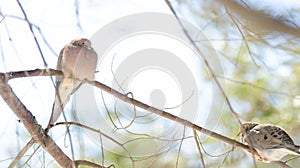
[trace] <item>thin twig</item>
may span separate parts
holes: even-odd
[[[233,115],[233,116],[239,124],[241,127],[242,123],[239,118],[238,115],[233,108],[228,97],[225,92],[221,85],[221,84],[217,78],[216,75],[213,70],[211,66],[208,62],[207,60],[201,52],[199,48],[197,47],[192,38],[188,33],[183,24],[179,18],[176,12],[172,6],[169,0],[165,0],[168,6],[173,14],[177,20],[182,29],[182,30],[194,48],[201,57],[204,62],[205,65],[208,69],[210,73],[210,74],[217,85],[219,89],[224,97],[227,104],[230,110]]]
[[[250,47],[246,38],[246,37],[243,32],[239,26],[240,25],[236,22],[238,22],[234,16],[232,16],[232,15],[228,10],[226,7],[226,12],[229,16],[233,22],[235,26],[239,32],[242,37],[242,41],[244,42],[248,52],[250,56],[250,57],[256,66],[258,66],[255,60],[252,52],[251,51]]]
[[[45,44],[48,48],[53,54],[54,55],[58,56],[58,54],[56,52],[51,46],[47,40],[40,27],[35,24],[31,22],[32,23],[30,23],[32,27],[36,29],[39,33],[40,36]],[[6,15],[7,18],[18,19],[16,20],[26,21],[25,19],[18,16],[10,15]]]
[[[0,21],[0,23],[5,19],[6,15],[2,16],[4,15],[1,15],[2,17]]]
[[[54,127],[54,126],[63,125],[73,125],[86,129],[90,130],[97,133],[106,138],[119,145],[127,154],[129,158],[132,162],[132,166],[133,168],[135,167],[134,163],[134,159],[133,158],[130,154],[130,153],[124,145],[124,144],[121,143],[114,139],[108,135],[105,134],[99,130],[93,128],[86,125],[81,124],[76,122],[59,122],[54,125],[50,127],[50,129]]]
[[[200,142],[199,136],[198,135],[196,131],[197,130],[193,130],[193,133],[194,137],[193,135],[196,144],[200,159],[201,160],[202,168],[205,168],[206,167],[205,164],[203,155],[201,151]]]
[[[32,25],[28,18],[26,13],[22,5],[19,0],[17,0],[17,2],[23,14],[25,19],[28,24],[30,30],[33,36],[35,42],[42,58],[44,65],[45,68],[49,67],[48,66],[43,54],[41,48],[34,32],[32,28]]]
[[[21,167],[25,167],[23,166],[27,165],[34,155],[38,150],[41,146],[39,144],[38,147],[35,149],[34,150],[32,153],[31,155],[30,153],[30,155],[25,162],[21,165],[19,166]]]
[[[31,146],[35,143],[33,139],[31,139],[23,148],[20,152],[19,150],[19,152],[12,162],[10,164],[8,167],[11,168],[15,167],[15,166],[25,154]]]
[[[104,150],[102,136],[103,135],[99,134],[99,138],[101,147],[101,164],[103,167],[105,159],[104,158]],[[100,130],[99,131],[100,133]]]
[[[192,38],[188,33],[188,32],[179,18],[176,12],[171,4],[169,0],[165,0],[170,9],[178,22],[184,33],[189,40],[192,45],[197,52],[201,57],[204,63],[208,70],[209,70],[210,74],[217,85],[227,104],[234,118],[238,123],[240,125],[241,131],[242,133],[247,134],[242,126],[242,123],[238,116],[238,115],[233,108],[227,95],[221,85],[221,84],[217,78],[217,77],[208,61],[197,46]],[[252,153],[253,157],[258,156],[258,158],[261,158],[253,148],[251,143],[249,143],[250,149],[250,153]],[[256,166],[255,159],[254,161],[254,162]]]
[[[185,140],[185,135],[186,127],[184,127],[184,129],[182,133],[183,134],[181,140],[180,141],[179,148],[177,153],[176,164],[175,162],[176,168],[178,168],[179,161],[181,149],[183,144],[184,138]]]
[[[111,165],[107,167],[96,164],[96,163],[85,160],[75,160],[74,162],[74,166],[77,167],[81,166],[80,165],[96,168],[105,168],[116,167],[113,165]]]
[[[79,14],[79,1],[77,0],[74,1],[75,13],[77,24],[78,29],[79,27],[80,32],[84,32],[83,31],[80,21]]]

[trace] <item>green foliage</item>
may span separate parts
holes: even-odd
[[[179,11],[185,7],[189,8],[194,20],[200,27],[204,27],[203,32],[215,47],[223,63],[224,75],[218,79],[225,79],[226,83],[225,91],[234,109],[238,114],[242,121],[252,121],[256,122],[277,124],[289,131],[299,145],[300,143],[300,136],[298,131],[299,127],[299,100],[295,99],[300,93],[299,80],[300,73],[299,60],[300,49],[299,38],[290,34],[285,34],[276,29],[270,28],[269,30],[255,29],[247,29],[252,26],[248,20],[242,17],[241,13],[234,12],[228,8],[226,9],[220,4],[215,1],[198,1],[200,2],[179,1],[184,7],[177,9]],[[220,121],[221,132],[234,138],[238,130],[238,125],[227,105],[227,108]],[[243,157],[243,155],[235,155],[235,150],[224,163],[222,167],[233,167],[239,165],[245,166],[244,162],[249,162],[248,167],[255,167],[250,157]],[[274,18],[278,18],[271,13],[267,13],[274,10],[270,4],[269,8],[264,8],[260,7],[256,12]],[[292,25],[297,24],[290,15],[281,14],[281,20],[277,20],[278,25],[282,22],[285,24],[290,21]],[[288,165],[295,166],[300,164],[300,159],[295,159]],[[274,167],[273,164],[258,163],[258,167]],[[255,7],[250,5],[246,0],[243,4],[247,4],[255,11]],[[214,159],[207,156],[208,160]],[[294,10],[299,11],[299,9]]]

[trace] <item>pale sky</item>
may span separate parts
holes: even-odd
[[[55,53],[55,55],[43,41],[37,29],[34,30],[40,44],[47,63],[50,68],[56,68],[57,57],[62,47],[73,39],[79,37],[91,37],[100,29],[114,20],[128,15],[143,12],[158,12],[171,14],[168,7],[163,0],[100,0],[102,1],[94,0],[79,1],[79,20],[82,27],[82,31],[76,26],[77,22],[75,12],[74,1],[59,0],[45,1],[20,1],[30,21],[39,27],[47,41]],[[0,0],[0,7],[2,14],[8,16],[0,24],[0,47],[1,52],[0,71],[4,72],[24,70],[30,70],[44,67],[40,54],[29,30],[27,23],[15,17],[24,18],[16,1],[8,0]],[[9,82],[14,90],[26,106],[43,126],[47,123],[51,110],[54,97],[54,90],[49,77],[34,77],[36,78],[18,79]],[[19,140],[15,137],[24,137],[24,129],[21,123],[17,122],[17,117],[9,109],[2,99],[0,99],[0,111],[2,114],[0,120],[0,144],[11,144],[9,145],[3,145],[1,151],[10,151],[10,153],[0,152],[0,160],[6,159],[20,150],[14,147],[16,146],[22,147],[28,140]],[[132,90],[136,92],[136,97],[144,101],[150,100],[151,92],[157,91],[156,87],[166,91],[164,96],[173,98],[171,103],[167,106],[176,105],[184,99],[175,99],[181,95],[178,91],[178,86],[172,76],[166,76],[168,73],[160,73],[156,70],[151,73],[165,80],[161,86],[157,86],[158,83],[148,83],[153,80],[146,81],[138,72],[131,86]],[[271,6],[276,10],[280,10],[282,6],[288,9],[300,5],[300,1],[284,1],[276,0],[276,4]],[[175,52],[180,54],[189,52],[187,48],[181,50],[176,50],[178,47],[174,47]],[[201,101],[211,103],[211,96],[204,97]],[[212,93],[208,89],[202,91],[203,95],[208,95]],[[142,86],[147,86],[148,90],[138,86],[145,82],[147,83]],[[0,167],[7,166],[7,162],[0,162]],[[168,39],[162,39],[160,42],[169,44]],[[119,44],[112,52],[119,49],[123,44]],[[144,75],[148,76],[149,71],[145,71]],[[196,71],[198,69],[192,66],[190,68]],[[269,0],[265,3],[275,2]],[[252,4],[258,4],[256,0]],[[173,47],[178,45],[174,43]],[[185,13],[183,16],[187,17]],[[145,94],[150,93],[150,95]]]

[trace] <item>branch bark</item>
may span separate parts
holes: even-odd
[[[167,112],[153,107],[132,98],[127,96],[129,94],[123,94],[115,90],[108,86],[96,81],[85,81],[88,83],[118,98],[123,101],[131,104],[171,120],[203,133],[207,135],[234,146],[239,147],[252,153],[256,156],[259,157],[256,151],[251,149],[250,147],[235,140],[214,132],[199,126],[189,121],[183,119]],[[25,125],[29,124],[29,130],[35,130],[31,128],[30,129],[30,125],[37,125],[32,122],[36,122],[33,116],[19,100],[13,103],[11,99],[17,99],[16,95],[11,95],[13,93],[11,89],[7,84],[8,80],[16,78],[32,76],[47,76],[54,75],[58,76],[63,74],[61,73],[63,72],[52,69],[35,69],[37,70],[21,71],[4,73],[0,73],[0,94],[6,101],[17,115],[18,117],[21,116],[20,119]],[[45,131],[39,127],[38,131],[30,131],[36,140],[44,147],[48,147],[50,142],[46,141],[47,145],[43,145],[43,136],[47,136],[45,138],[49,139],[48,135],[40,134]],[[58,153],[53,153],[54,148],[49,151],[50,153],[56,160],[55,156],[57,157]],[[22,117],[23,113],[30,113],[31,116],[26,117]],[[57,151],[55,142],[51,142],[54,146]],[[19,108],[15,108],[19,106],[23,106],[25,107]],[[14,98],[7,99],[7,97],[12,97]],[[63,160],[62,158],[58,158],[59,160]],[[12,93],[6,93],[11,91]],[[56,152],[62,152],[61,150]],[[25,121],[30,119],[30,121]]]
[[[57,145],[45,132],[45,131],[37,122],[35,118],[32,114],[25,106],[20,100],[9,85],[8,84],[8,78],[9,74],[5,74],[1,73],[0,76],[0,95],[1,95],[3,99],[12,110],[17,116],[31,135],[35,142],[39,143],[62,167],[72,167],[72,161]],[[27,72],[22,73],[26,75]]]
[[[64,74],[60,71],[52,69],[35,69],[37,70],[21,71],[12,72],[4,73],[0,73],[0,94],[5,101],[18,117],[32,136],[34,140],[38,143],[63,167],[70,167],[75,166],[79,164],[85,164],[88,162],[75,161],[73,162],[55,143],[45,132],[37,122],[32,114],[26,108],[14,93],[10,86],[7,84],[8,80],[16,78],[35,76],[53,76],[51,75],[59,76]],[[151,112],[181,124],[205,134],[209,136],[224,142],[243,149],[253,154],[253,157],[257,157],[259,159],[260,157],[257,152],[248,146],[235,140],[222,135],[199,126],[181,118],[162,110],[157,109],[130,97],[128,97],[128,94],[123,94],[99,82],[95,81],[85,81],[88,83],[118,98],[123,101]],[[283,167],[287,167],[289,166],[282,162],[273,162]]]

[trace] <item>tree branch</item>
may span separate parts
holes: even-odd
[[[8,78],[6,78],[10,75],[6,73],[7,74],[0,73],[0,95],[1,95],[3,99],[12,110],[17,116],[31,135],[35,142],[39,143],[62,167],[71,167],[72,165],[72,161],[57,145],[46,133],[45,135],[45,130],[38,124],[35,118],[32,114],[19,99],[12,89],[8,84]],[[27,72],[22,73],[27,76]],[[44,71],[47,72],[47,70]],[[12,74],[14,73],[9,73]]]
[[[45,132],[37,123],[34,116],[32,116],[31,112],[27,110],[25,106],[23,105],[7,83],[11,79],[33,76],[52,76],[50,75],[60,76],[64,74],[60,71],[52,69],[34,69],[36,70],[20,71],[10,72],[4,73],[0,73],[0,94],[5,101],[20,119],[26,128],[30,133],[35,141],[39,143],[61,166],[66,167],[76,166],[77,163],[72,162],[55,143]],[[84,81],[118,98],[123,101],[131,104],[176,122],[198,131],[207,135],[214,138],[224,142],[243,149],[253,154],[253,156],[260,160],[262,159],[254,149],[253,151],[250,147],[235,140],[227,137],[199,126],[181,118],[162,110],[157,109],[139,101],[132,98],[128,97],[128,94],[123,94],[99,82],[95,81]],[[289,166],[282,162],[272,162],[279,165],[282,167],[287,167]]]
[[[242,148],[252,153],[256,156],[260,158],[256,151],[251,150],[248,146],[239,142],[235,140],[214,132],[199,126],[189,121],[183,119],[167,112],[153,107],[132,98],[128,97],[128,94],[123,94],[114,89],[99,82],[95,81],[85,81],[88,83],[118,98],[123,101],[131,104],[161,116],[169,119],[176,122],[203,133],[209,136],[217,139],[226,143],[233,145],[233,146]],[[58,75],[56,76],[63,75],[61,71],[50,69],[35,69],[37,70],[21,71],[4,73],[0,73],[0,87],[1,85],[0,93],[3,98],[7,99],[7,87],[9,87],[6,82],[10,79],[32,76],[41,76]],[[23,109],[15,108],[14,106],[18,107],[20,103],[11,103],[10,101],[6,100],[6,101],[14,111],[22,110],[22,113],[30,113],[32,119],[33,117],[29,111],[24,106]],[[41,143],[43,138],[41,136],[43,136],[34,132],[34,140],[40,140],[37,142]],[[28,117],[21,119],[20,116],[21,121],[28,120]],[[33,124],[31,122],[25,124]],[[49,145],[41,145],[46,147]],[[40,128],[39,129],[40,131],[44,131]],[[15,99],[17,97],[14,95]],[[22,114],[18,114],[18,116]],[[4,90],[5,94],[3,92]]]
[[[31,139],[23,148],[14,159],[10,164],[8,167],[11,168],[15,167],[15,166],[24,155],[33,144],[35,143],[33,139]]]
[[[110,167],[105,167],[89,161],[83,160],[75,160],[74,163],[75,161],[75,166],[78,167],[80,165],[84,165],[89,167],[98,168],[106,168],[115,167],[112,165],[108,166]]]

